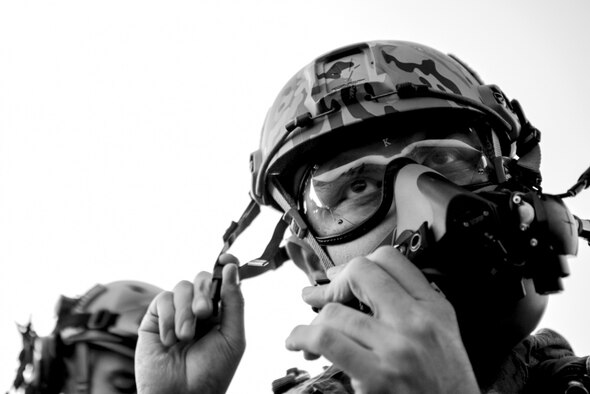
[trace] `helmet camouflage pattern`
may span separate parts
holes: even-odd
[[[105,285],[99,284],[95,286],[79,299],[71,299],[62,296],[61,301],[58,305],[58,321],[56,329],[59,333],[61,340],[67,345],[84,342],[133,358],[140,323],[152,299],[163,290],[158,287],[144,282],[126,280],[113,282]]]
[[[266,178],[273,168],[278,172],[289,162],[288,157],[330,134],[330,138],[350,126],[369,120],[418,111],[433,110],[453,111],[453,116],[468,113],[499,118],[504,130],[495,129],[502,139],[502,155],[513,156],[519,129],[518,120],[504,94],[494,85],[484,85],[476,74],[455,58],[423,45],[401,41],[375,41],[348,46],[323,55],[306,66],[293,76],[283,88],[268,112],[263,126],[259,150],[253,153],[251,159],[251,169],[253,173],[253,196],[261,203],[268,204]],[[440,92],[442,95],[430,94],[403,98],[399,91],[410,84],[429,88],[431,92]],[[301,128],[287,137],[297,127]]]

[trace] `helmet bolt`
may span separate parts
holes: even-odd
[[[512,201],[513,203],[518,205],[519,204],[522,202],[522,198],[518,195],[514,195],[512,198]]]

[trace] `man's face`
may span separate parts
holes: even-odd
[[[314,165],[306,179],[304,189],[300,197],[304,215],[314,231],[315,235],[325,239],[344,237],[370,218],[388,202],[384,197],[386,188],[392,188],[392,183],[385,180],[392,175],[385,170],[395,158],[404,157],[409,158],[417,163],[437,171],[456,184],[463,185],[482,183],[490,180],[490,169],[484,156],[480,145],[474,134],[467,130],[463,132],[440,132],[418,131],[393,139],[379,140],[361,147],[352,149]],[[359,237],[343,242],[328,243],[327,252],[336,265],[344,264],[355,257],[369,254],[391,236],[396,226],[396,203],[391,203],[386,214],[377,224]]]
[[[122,355],[112,352],[94,349],[90,349],[91,368],[90,373],[90,392],[93,394],[133,394],[137,392],[135,383],[134,368],[134,364],[132,359]],[[74,374],[70,373],[70,377],[66,385],[67,389],[66,393],[76,394],[76,380]],[[72,367],[68,369],[72,372]]]

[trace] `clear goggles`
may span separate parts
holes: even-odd
[[[403,137],[381,139],[362,147],[349,150],[311,167],[303,181],[302,191],[299,197],[300,209],[317,239],[323,244],[343,242],[354,238],[369,230],[366,224],[375,222],[375,216],[385,215],[391,210],[393,202],[393,182],[397,170],[392,170],[393,162],[399,163],[401,158],[406,158],[437,171],[449,180],[460,186],[464,186],[489,183],[492,178],[493,170],[483,151],[479,138],[470,128],[464,132],[448,134],[422,132]],[[365,229],[359,234],[360,227]]]

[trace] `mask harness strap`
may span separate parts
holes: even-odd
[[[521,131],[517,140],[517,148],[516,153],[520,159],[514,163],[516,168],[512,168],[522,179],[523,183],[531,185],[540,190],[540,186],[542,179],[540,171],[541,157],[540,143],[541,137],[541,132],[530,123],[526,117],[518,100],[512,100],[511,103],[521,125]]]

